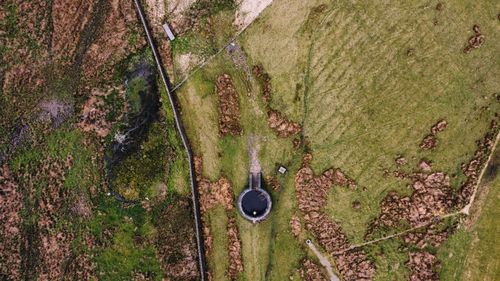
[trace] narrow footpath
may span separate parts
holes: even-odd
[[[177,130],[180,136],[187,155],[190,173],[190,182],[193,205],[193,211],[196,234],[196,239],[198,251],[198,255],[200,278],[201,281],[207,280],[206,269],[205,253],[204,249],[201,225],[201,217],[198,198],[199,196],[196,184],[194,164],[192,151],[183,126],[179,111],[177,107],[176,100],[170,85],[170,81],[164,69],[153,38],[150,32],[148,24],[141,5],[140,0],[134,0],[136,11],[141,21],[156,63],[172,109]]]

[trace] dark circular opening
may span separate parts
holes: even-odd
[[[247,215],[251,217],[256,218],[262,216],[265,212],[268,206],[267,196],[262,191],[258,190],[252,190],[246,193],[245,193],[242,199],[241,204],[243,212]]]

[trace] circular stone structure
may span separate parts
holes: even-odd
[[[238,207],[240,212],[244,218],[255,223],[259,222],[266,219],[271,210],[272,202],[269,194],[264,190],[260,188],[247,188],[239,195],[238,202]]]

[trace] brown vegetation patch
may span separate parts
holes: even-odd
[[[289,120],[281,113],[272,109],[267,112],[268,116],[268,126],[275,131],[278,136],[284,138],[291,136],[300,132],[302,127],[297,123]]]
[[[488,158],[492,151],[495,141],[495,139],[499,133],[500,128],[496,120],[493,120],[490,125],[489,131],[486,134],[481,140],[477,141],[477,148],[472,159],[467,163],[462,164],[462,171],[467,178],[465,182],[461,186],[459,191],[458,200],[459,205],[463,206],[467,205],[470,200],[476,186],[478,184],[479,176]]]
[[[438,122],[431,127],[431,133],[426,136],[425,136],[420,145],[420,149],[421,148],[426,150],[435,149],[438,143],[437,138],[437,133],[442,132],[448,125],[447,121],[445,120],[439,120]]]
[[[129,54],[134,52],[141,46],[145,44],[144,36],[140,36],[140,27],[137,21],[136,13],[132,1],[122,0],[111,0],[102,25],[99,29],[98,37],[90,46],[85,55],[83,69],[86,77],[94,77],[97,75],[102,75],[103,66],[110,66],[124,58]],[[138,39],[133,41],[128,39],[132,36]]]
[[[281,186],[277,178],[272,176],[266,176],[265,181],[267,186],[270,186],[273,191],[279,191],[281,190]]]
[[[238,97],[231,77],[227,74],[222,74],[217,78],[216,85],[216,89],[219,99],[219,133],[223,136],[230,135],[234,136],[241,135],[242,131],[240,123],[240,110]]]
[[[43,74],[40,67],[46,62],[49,56],[49,45],[50,37],[49,33],[50,25],[49,19],[50,15],[50,9],[49,4],[46,0],[18,1],[3,2],[0,6],[0,17],[3,18],[2,23],[7,23],[5,18],[8,14],[15,19],[15,29],[7,28],[7,25],[2,24],[2,29],[0,32],[0,46],[5,47],[5,50],[0,57],[0,71],[4,75],[2,80],[4,93],[9,93],[23,89],[27,91],[33,90],[44,83]],[[14,14],[8,12],[10,5],[16,7]]]
[[[292,234],[296,237],[298,237],[300,235],[301,231],[301,223],[299,217],[295,215],[293,215],[290,221],[290,227]]]
[[[481,33],[480,28],[478,25],[474,25],[472,29],[473,29],[474,35],[469,38],[467,46],[464,48],[463,52],[467,54],[471,52],[471,50],[479,48],[484,42],[485,38],[485,36]]]
[[[329,280],[324,271],[323,271],[321,266],[320,266],[308,259],[306,259],[302,262],[302,266],[300,270],[300,274],[302,279],[306,281],[314,281]]]
[[[111,132],[112,122],[107,117],[111,110],[114,110],[106,105],[104,99],[114,91],[118,91],[119,98],[125,101],[125,90],[121,87],[119,88],[112,88],[105,92],[98,89],[92,89],[90,96],[82,106],[79,121],[76,126],[85,132],[94,132],[98,137],[103,138],[107,136]],[[123,113],[127,110],[126,106],[126,102],[124,102],[124,108],[120,109],[120,113],[121,115],[114,118],[116,120],[120,120]]]
[[[439,262],[435,256],[427,252],[421,251],[422,252],[410,253],[409,261],[405,264],[411,271],[409,279],[411,281],[439,281],[439,276],[437,272],[436,273],[436,268]]]
[[[309,153],[303,156],[303,166],[297,173],[295,177],[296,193],[299,209],[304,216],[305,227],[312,233],[322,247],[329,253],[333,255],[342,252],[336,259],[336,264],[339,271],[346,280],[372,280],[375,270],[374,266],[368,259],[362,250],[349,251],[343,252],[351,247],[351,245],[339,225],[324,214],[323,208],[326,204],[327,196],[329,190],[334,183],[340,183],[347,184],[347,180],[337,181],[336,174],[333,169],[329,169],[319,176],[315,176],[309,165],[312,157]]]
[[[403,238],[406,243],[414,245],[419,249],[423,249],[429,246],[436,248],[446,241],[450,233],[448,229],[440,230],[436,229],[436,225],[431,225],[423,231],[415,232],[410,232],[404,235]]]
[[[272,85],[270,76],[264,71],[263,66],[259,64],[260,65],[255,65],[252,70],[253,73],[257,78],[261,80],[262,84],[262,95],[264,102],[269,103],[271,100]]]
[[[425,136],[421,143],[419,147],[425,150],[430,150],[436,148],[437,144],[437,140],[435,136],[435,135],[432,134]]]
[[[434,217],[445,214],[450,211],[454,201],[452,190],[450,186],[450,179],[445,173],[439,172],[429,174],[415,173],[410,176],[413,180],[412,187],[414,191],[412,195],[401,197],[395,192],[390,192],[381,203],[381,211],[380,215],[373,223],[370,229],[381,224],[392,227],[397,226],[400,222],[405,221],[409,222],[413,227],[420,226],[430,222]]]
[[[332,177],[333,175],[333,181],[336,185],[344,187],[348,187],[353,190],[356,189],[357,185],[355,181],[351,178],[346,175],[345,174],[340,168],[336,168],[333,172]]]
[[[282,113],[277,110],[273,109],[270,105],[272,97],[272,88],[271,79],[269,75],[264,70],[262,65],[255,65],[252,70],[253,74],[260,81],[262,90],[262,97],[267,107],[268,122],[268,126],[273,130],[274,130],[278,137],[286,138],[296,134],[301,131],[301,127],[299,123],[290,120]],[[294,140],[294,147],[300,145],[300,139],[299,142]]]
[[[21,237],[20,230],[22,219],[19,213],[23,206],[23,199],[19,190],[19,186],[13,177],[7,165],[3,165],[0,170],[0,261],[0,278],[9,276],[13,280],[19,280],[20,278],[21,261],[20,250],[22,240]]]
[[[229,242],[229,266],[227,274],[231,280],[236,280],[237,274],[243,271],[243,266],[241,252],[241,243],[239,237],[239,232],[237,226],[236,221],[234,217],[229,217],[228,222],[227,231]]]
[[[423,159],[419,161],[418,166],[419,169],[424,172],[431,172],[432,168],[432,164],[430,162]]]
[[[61,0],[54,0],[52,8],[52,14],[53,30],[51,44],[53,57],[59,60],[64,60],[65,58],[69,58],[69,63],[74,57],[80,40],[81,34],[86,25],[88,25],[94,9],[96,1],[82,0],[69,1]]]
[[[206,213],[217,204],[221,204],[225,208],[228,218],[227,233],[229,240],[228,251],[229,259],[229,267],[226,274],[233,280],[235,280],[238,273],[243,271],[243,266],[241,252],[241,242],[239,237],[239,233],[236,220],[228,213],[234,209],[234,198],[232,188],[229,182],[226,178],[222,178],[215,182],[211,182],[207,179],[203,178],[202,173],[202,161],[201,157],[194,156],[194,161],[197,185],[198,184],[200,207],[202,214]],[[204,239],[204,243],[207,257],[209,257],[211,253],[213,245],[213,240],[209,226],[206,222],[204,216],[202,216]]]
[[[402,165],[406,165],[408,162],[405,157],[401,156],[398,156],[395,160],[396,164],[400,166]]]
[[[162,209],[158,219],[161,224],[158,228],[158,234],[156,240],[156,246],[158,253],[161,266],[166,275],[167,279],[178,280],[196,280],[198,276],[198,272],[197,249],[195,239],[195,231],[193,226],[190,222],[192,213],[189,201],[185,199],[181,198],[174,204],[168,204]]]

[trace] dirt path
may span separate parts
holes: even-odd
[[[248,150],[250,161],[250,173],[255,174],[257,174],[261,172],[261,168],[260,163],[258,159],[258,154],[260,147],[258,140],[258,137],[252,134],[248,137]]]
[[[312,251],[318,258],[322,266],[323,265],[324,266],[327,272],[330,277],[330,281],[341,281],[333,271],[332,266],[330,262],[326,257],[322,255],[312,242],[311,240],[306,240],[306,243]]]

